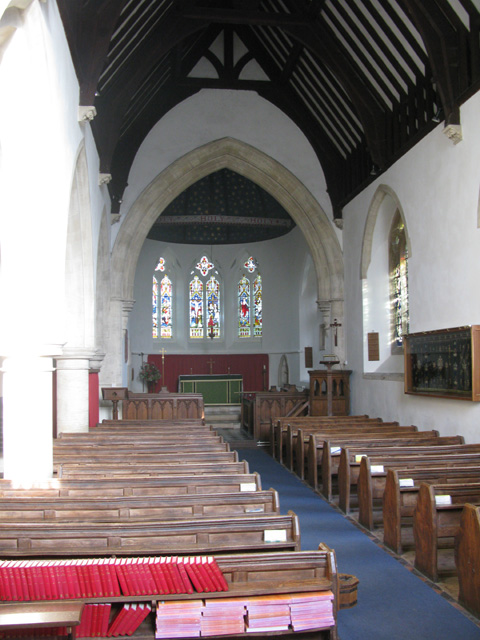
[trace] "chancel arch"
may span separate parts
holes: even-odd
[[[404,285],[400,295],[405,297],[402,306],[408,305],[408,294],[406,278],[406,256],[411,256],[411,249],[406,220],[399,198],[391,188],[380,184],[372,200],[367,217],[364,232],[362,248],[361,267],[363,318],[364,373],[399,374],[403,373],[403,352],[399,344],[402,342],[395,339],[395,328],[398,306],[392,289],[396,282],[394,261],[399,256],[390,243],[397,242],[401,237],[402,249],[402,264],[397,266],[402,269]],[[371,344],[377,344],[378,339],[378,354]]]
[[[183,191],[202,178],[222,168],[228,168],[253,181],[273,196],[287,211],[301,230],[308,245],[315,267],[319,300],[341,302],[343,308],[343,257],[337,237],[327,216],[319,204],[306,187],[288,170],[269,156],[255,148],[238,140],[226,137],[212,142],[192,151],[176,161],[159,174],[141,194],[126,215],[116,239],[112,254],[113,293],[117,300],[132,300],[136,266],[145,238],[161,212]]]

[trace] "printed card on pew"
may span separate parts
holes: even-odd
[[[371,465],[371,472],[372,474],[377,473],[383,473],[385,472],[384,465]]]
[[[399,485],[401,488],[408,487],[414,487],[414,482],[413,478],[401,478],[403,479],[399,479]]]
[[[255,492],[257,487],[255,483],[240,483],[240,491],[243,492]]]
[[[341,449],[341,447],[337,446],[331,446],[330,449],[330,454],[333,455],[340,455]]]
[[[435,504],[438,506],[444,506],[451,505],[452,503],[451,495],[445,495],[436,495],[435,498]]]
[[[360,463],[363,457],[367,457],[366,456],[362,454],[358,454],[356,455],[355,456],[355,461],[356,463]]]
[[[270,542],[274,543],[287,542],[287,534],[286,530],[264,530],[264,538],[265,542]]]

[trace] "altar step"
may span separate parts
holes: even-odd
[[[241,425],[241,409],[240,405],[205,405],[204,409],[205,413],[205,423],[213,425],[214,429],[219,428],[228,429],[226,428],[239,429]]]

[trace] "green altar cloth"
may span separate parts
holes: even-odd
[[[239,374],[214,374],[210,375],[206,374],[196,374],[191,375],[179,375],[179,393],[202,393],[204,400],[204,404],[241,404],[243,388],[243,377]]]

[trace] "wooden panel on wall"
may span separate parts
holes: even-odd
[[[380,361],[379,348],[379,332],[372,332],[367,334],[368,338],[368,361]]]
[[[312,368],[313,366],[313,351],[312,347],[305,347],[305,368]]]

